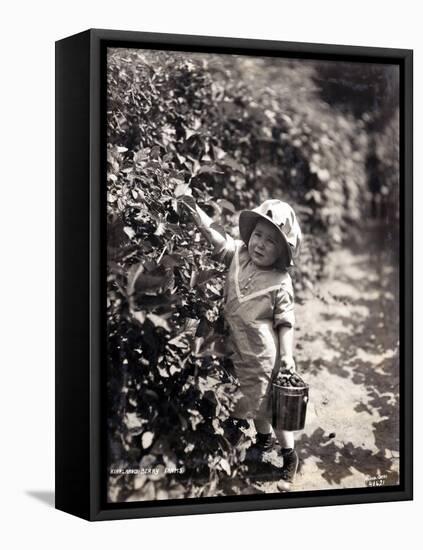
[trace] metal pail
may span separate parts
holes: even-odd
[[[309,399],[309,385],[305,385],[300,387],[287,387],[278,385],[274,382],[272,385],[272,424],[274,428],[290,431],[302,430],[305,424],[307,404]]]

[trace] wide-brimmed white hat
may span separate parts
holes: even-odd
[[[247,246],[254,228],[259,220],[266,220],[276,227],[280,236],[280,246],[283,257],[287,258],[287,263],[284,267],[293,265],[293,259],[298,255],[302,238],[301,230],[294,211],[289,204],[277,199],[271,199],[265,201],[258,207],[252,210],[243,210],[240,215],[239,220],[239,229],[241,238]]]

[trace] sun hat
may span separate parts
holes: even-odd
[[[295,213],[291,206],[287,203],[277,199],[270,199],[265,201],[258,207],[252,210],[244,210],[240,213],[239,222],[239,229],[241,238],[247,246],[254,228],[259,220],[265,220],[273,225],[278,231],[280,238],[279,242],[281,251],[288,261],[284,268],[293,265],[293,260],[298,254],[301,245],[302,235],[300,227]]]

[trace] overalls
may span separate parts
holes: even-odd
[[[279,344],[277,326],[282,325],[293,326],[295,322],[292,281],[288,273],[272,269],[257,268],[250,258],[245,244],[241,241],[232,241],[225,252],[225,262],[229,267],[225,288],[225,299],[224,316],[230,330],[230,345],[232,352],[231,358],[240,386],[241,397],[237,400],[231,415],[237,418],[261,418],[271,420],[271,404],[270,399],[271,381],[279,369]]]

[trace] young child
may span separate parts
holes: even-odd
[[[299,251],[302,235],[295,213],[288,204],[279,200],[267,200],[256,209],[242,211],[239,218],[239,229],[241,240],[235,240],[221,231],[190,196],[184,202],[190,211],[197,226],[214,248],[215,257],[226,264],[228,271],[225,288],[224,316],[228,325],[233,353],[231,357],[240,386],[241,397],[236,403],[232,415],[239,422],[246,419],[253,419],[257,434],[255,448],[260,452],[270,450],[273,445],[271,418],[271,384],[281,367],[295,372],[295,363],[293,358],[294,312],[293,285],[287,269]],[[298,465],[298,457],[294,447],[294,433],[283,430],[274,430],[275,434],[281,446],[284,462],[278,486],[280,490],[289,490],[294,479]]]

